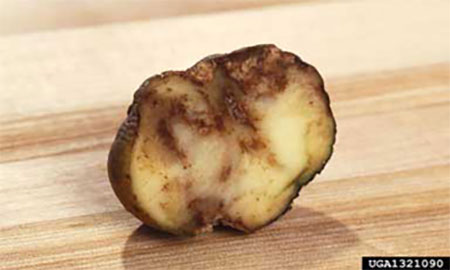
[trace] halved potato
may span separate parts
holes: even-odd
[[[273,221],[287,211],[302,187],[321,171],[331,154],[336,132],[335,123],[321,77],[313,67],[303,62],[292,53],[284,52],[272,45],[260,45],[239,50],[229,54],[207,57],[186,71],[162,73],[145,81],[135,94],[134,100],[111,148],[108,165],[110,181],[115,192],[125,208],[149,226],[176,234],[195,234],[212,229],[213,225],[224,224],[246,232],[251,232]]]

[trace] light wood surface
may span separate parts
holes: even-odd
[[[360,269],[361,255],[450,255],[450,30],[449,1],[392,1],[384,0],[299,4],[233,12],[43,32],[0,37],[0,269],[313,269]],[[178,238],[148,229],[124,210],[109,187],[106,171],[106,159],[110,144],[135,89],[146,77],[168,69],[184,69],[206,55],[258,43],[274,43],[286,50],[293,51],[318,68],[324,77],[338,123],[338,136],[334,155],[322,174],[303,190],[292,211],[275,223],[251,235],[244,235],[225,229],[193,238]]]
[[[41,0],[37,1],[21,0],[2,0],[0,3],[0,35],[7,35],[45,30],[64,29],[76,27],[82,27],[103,24],[142,20],[152,20],[160,18],[179,16],[186,16],[195,14],[254,8],[302,2],[306,3],[314,0],[200,0],[102,0],[98,1],[82,0]],[[315,0],[325,2],[333,0]]]

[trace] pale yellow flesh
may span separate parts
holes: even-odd
[[[141,106],[140,113],[141,117],[139,135],[136,139],[132,153],[130,173],[132,181],[132,190],[140,207],[162,228],[169,231],[189,231],[188,224],[195,224],[195,211],[189,208],[189,203],[198,198],[206,203],[211,200],[220,202],[224,205],[214,218],[215,221],[222,219],[228,224],[238,223],[237,227],[244,227],[249,230],[262,226],[280,214],[287,206],[302,181],[307,181],[309,176],[320,168],[325,160],[330,154],[333,136],[333,122],[327,111],[327,107],[310,82],[296,79],[302,77],[299,69],[290,69],[288,73],[288,83],[285,91],[270,97],[264,97],[257,99],[249,105],[249,111],[258,116],[256,127],[259,133],[266,141],[268,150],[260,152],[241,152],[235,138],[246,129],[237,123],[235,133],[227,134],[213,133],[200,137],[197,131],[181,121],[170,122],[177,144],[186,154],[191,166],[184,169],[181,160],[172,157],[155,132],[155,112],[149,107]],[[193,84],[175,76],[155,87],[158,95],[165,97],[187,94],[193,110],[206,110],[207,106]],[[231,164],[230,177],[224,182],[220,181],[223,164]],[[174,90],[168,93],[167,86]]]

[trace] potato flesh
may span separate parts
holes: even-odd
[[[298,191],[298,187],[320,168],[330,154],[334,133],[334,123],[327,111],[327,106],[314,87],[318,79],[310,76],[303,70],[293,67],[286,70],[288,82],[284,91],[273,95],[256,98],[240,97],[245,101],[247,110],[256,120],[251,128],[234,119],[229,110],[220,111],[224,120],[225,131],[200,134],[198,129],[179,118],[166,118],[163,111],[168,109],[144,103],[140,107],[140,121],[138,135],[133,147],[130,172],[133,192],[136,196],[137,203],[154,221],[159,228],[176,233],[196,233],[210,229],[212,225],[220,222],[245,231],[251,231],[273,220],[286,208]],[[218,113],[217,107],[224,102],[221,93],[225,78],[220,74],[216,74],[213,81],[207,85],[200,87],[180,76],[170,76],[152,86],[154,98],[149,102],[170,100],[182,97],[187,113],[201,118],[205,114]],[[158,124],[163,119],[176,144],[176,148],[184,153],[182,158],[166,145],[158,132]],[[251,139],[256,135],[264,141],[263,149],[243,151],[240,142]],[[202,92],[207,94],[207,99],[198,92]]]

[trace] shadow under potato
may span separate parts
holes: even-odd
[[[272,224],[252,234],[245,234],[229,228],[220,227],[215,228],[214,232],[194,237],[180,237],[157,231],[143,225],[138,228],[129,236],[122,253],[122,260],[125,269],[216,269],[308,269],[317,264],[341,254],[359,242],[358,237],[340,222],[319,212],[306,208],[294,208],[279,220]]]

